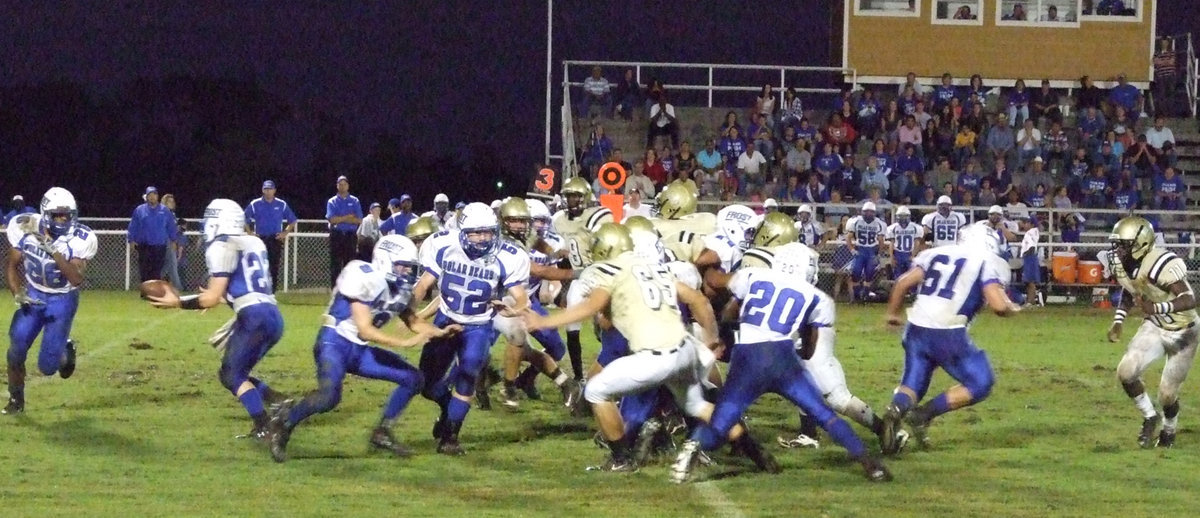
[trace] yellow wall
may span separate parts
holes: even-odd
[[[911,71],[920,77],[936,77],[947,71],[960,80],[976,73],[988,79],[1012,78],[1066,80],[1074,80],[1086,73],[1101,82],[1124,72],[1130,81],[1150,81],[1152,35],[1154,30],[1152,0],[1142,0],[1142,22],[1096,22],[1083,20],[1079,28],[1044,28],[997,26],[995,14],[999,0],[984,0],[983,26],[938,25],[931,23],[931,10],[935,8],[934,0],[921,0],[920,17],[855,16],[852,4],[858,0],[845,0],[849,7],[847,11],[846,66],[856,69],[859,76],[903,76]]]

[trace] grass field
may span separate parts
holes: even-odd
[[[80,352],[78,371],[72,379],[34,378],[27,385],[27,413],[0,419],[0,516],[504,516],[1180,516],[1190,513],[1200,476],[1193,460],[1200,449],[1194,384],[1184,385],[1181,430],[1175,450],[1138,450],[1135,439],[1141,419],[1115,381],[1114,368],[1125,347],[1102,340],[1109,314],[1082,308],[1039,308],[1007,321],[985,315],[973,329],[977,344],[988,350],[999,380],[990,400],[934,422],[931,450],[906,452],[888,463],[897,480],[888,485],[871,485],[827,438],[820,450],[783,450],[774,444],[775,435],[794,434],[795,411],[777,396],[768,396],[750,410],[752,432],[773,450],[786,470],[775,476],[759,473],[744,460],[718,453],[716,466],[699,470],[699,482],[681,486],[669,483],[666,460],[633,474],[590,472],[583,468],[602,462],[605,453],[592,445],[592,422],[567,417],[549,380],[540,380],[545,401],[525,401],[519,410],[471,411],[462,434],[468,454],[457,459],[436,455],[429,431],[437,407],[418,396],[396,427],[399,436],[420,454],[404,460],[367,452],[366,438],[391,387],[383,382],[351,378],[339,409],[311,420],[293,434],[287,464],[274,464],[263,447],[233,437],[251,428],[243,409],[216,381],[219,358],[203,340],[231,314],[226,308],[202,314],[153,310],[129,293],[85,292],[74,330]],[[898,337],[881,326],[882,306],[840,307],[838,354],[846,370],[851,390],[881,411],[903,368]],[[281,297],[287,328],[284,338],[256,371],[276,388],[299,394],[316,386],[310,346],[326,299],[322,296]],[[939,375],[930,394],[947,387],[949,379]],[[1148,385],[1157,386],[1158,368],[1147,374]],[[865,430],[857,429],[873,448],[878,444]],[[417,350],[405,352],[415,362]]]

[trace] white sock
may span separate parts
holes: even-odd
[[[554,379],[554,383],[558,386],[562,386],[570,377],[560,371],[560,374]]]
[[[1156,411],[1152,402],[1146,393],[1144,392],[1133,398],[1136,407],[1143,413],[1144,418],[1151,418],[1156,415]]]
[[[1175,431],[1177,426],[1177,420],[1178,416],[1174,416],[1176,417],[1164,418],[1163,424],[1163,431]]]

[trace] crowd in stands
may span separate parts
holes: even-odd
[[[1085,75],[1071,100],[1044,79],[1036,89],[1027,89],[1022,79],[1005,88],[987,88],[979,75],[972,76],[967,87],[956,86],[950,74],[944,74],[937,85],[921,84],[912,73],[897,89],[866,87],[857,92],[848,87],[828,106],[805,107],[793,89],[778,92],[768,84],[747,103],[747,109],[730,111],[694,151],[691,142],[680,139],[680,122],[661,82],[642,90],[628,70],[617,87],[606,82],[598,66],[583,87],[586,92],[577,108],[582,119],[594,103],[602,105],[605,117],[633,118],[635,106],[646,110],[647,147],[632,165],[597,125],[582,152],[583,173],[594,179],[597,166],[609,161],[621,162],[631,173],[630,184],[637,187],[644,200],[671,182],[687,183],[705,199],[814,203],[874,199],[897,205],[931,205],[940,195],[950,196],[956,205],[987,207],[994,204],[1021,203],[1029,207],[1183,210],[1187,191],[1176,163],[1175,138],[1164,117],[1146,115],[1144,94],[1119,74],[1112,89],[1101,90]],[[1064,106],[1074,111],[1073,118],[1064,117]]]

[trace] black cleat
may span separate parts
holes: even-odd
[[[441,417],[440,417],[435,420],[431,433],[434,439],[440,439],[443,435],[445,431],[445,426],[443,425],[443,421]]]
[[[403,444],[396,440],[389,429],[381,426],[376,428],[373,432],[369,440],[369,445],[374,448],[389,451],[394,455],[398,457],[410,457],[414,452]]]
[[[518,377],[518,387],[525,395],[527,399],[534,401],[541,400],[541,395],[536,386],[536,379],[525,380],[523,377]]]
[[[479,410],[488,411],[492,410],[491,402],[487,384],[481,382],[476,385],[475,397],[476,405]]]
[[[437,448],[437,453],[453,456],[460,456],[465,454],[465,451],[459,442],[456,433],[439,441]]]
[[[600,470],[614,472],[636,472],[638,469],[637,465],[630,459],[620,459],[615,457],[611,457],[603,465],[599,467]]]
[[[19,414],[24,412],[25,406],[23,399],[10,397],[6,406],[0,412],[0,414],[7,415],[12,415]]]
[[[885,455],[891,455],[897,453],[899,449],[896,439],[898,433],[901,429],[901,421],[904,415],[899,408],[889,403],[882,418],[882,433],[880,434],[881,452]]]
[[[1174,444],[1176,436],[1176,430],[1169,430],[1164,427],[1159,433],[1155,446],[1161,448],[1171,448]]]
[[[564,406],[568,408],[573,415],[578,412],[577,407],[582,404],[582,388],[579,383],[572,379],[567,379],[560,388],[562,395]]]
[[[512,409],[518,408],[520,404],[519,401],[519,395],[517,387],[515,385],[506,383],[502,391],[503,398],[502,403],[505,407]]]
[[[738,441],[740,447],[741,453],[753,461],[757,467],[766,472],[774,474],[780,473],[782,469],[772,454],[765,449],[746,432]]]
[[[76,367],[76,348],[73,340],[68,340],[66,344],[66,357],[59,369],[59,374],[61,378],[66,379],[72,376]]]
[[[287,459],[286,448],[290,438],[291,428],[287,426],[287,422],[293,403],[291,400],[280,403],[273,413],[266,430],[266,440],[269,445],[270,454],[275,462],[281,463]]]
[[[870,482],[889,482],[893,480],[893,476],[880,460],[867,456],[860,460],[860,462],[864,469],[865,475]]]
[[[655,439],[657,435],[662,428],[662,423],[656,418],[652,418],[643,423],[640,429],[633,448],[633,463],[640,466],[644,466],[648,461],[653,452]]]
[[[235,439],[253,439],[262,442],[269,442],[269,422],[267,427],[257,427],[257,426],[245,434],[235,436]]]
[[[1138,438],[1139,445],[1143,448],[1151,448],[1155,446],[1153,440],[1158,425],[1161,420],[1161,416],[1157,414],[1152,417],[1144,419]]]
[[[909,413],[905,420],[912,431],[911,437],[921,449],[929,448],[928,435],[929,420],[921,415],[920,411],[915,411]],[[899,448],[899,429],[896,436],[891,437],[897,452]]]

